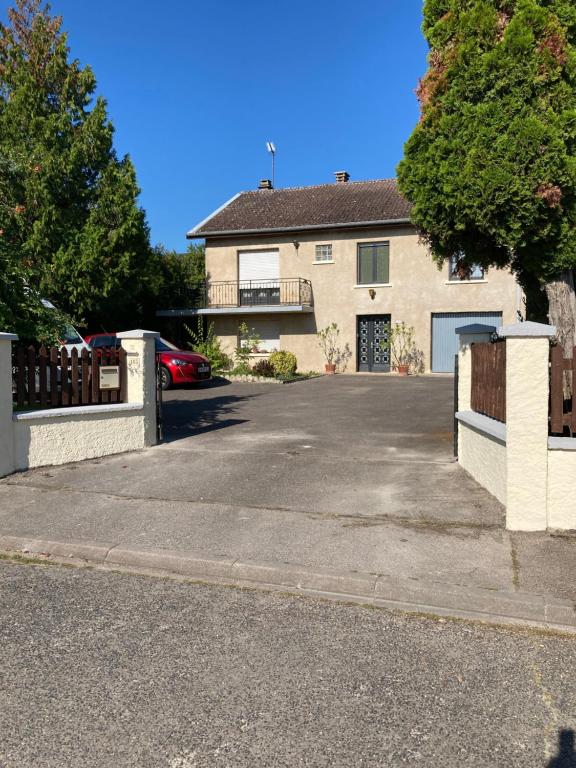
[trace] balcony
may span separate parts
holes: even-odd
[[[186,298],[187,307],[161,310],[156,312],[157,316],[174,316],[275,313],[301,313],[313,311],[313,298],[311,281],[300,278],[285,278],[276,280],[224,281],[208,281],[200,285],[190,286]]]

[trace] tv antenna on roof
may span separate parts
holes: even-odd
[[[273,142],[269,141],[270,142],[266,142],[266,146],[267,150],[272,156],[272,186],[274,189],[275,175],[275,156],[276,150],[275,146]]]

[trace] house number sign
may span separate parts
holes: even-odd
[[[120,370],[119,366],[101,366],[99,370],[99,386],[101,390],[120,389]]]

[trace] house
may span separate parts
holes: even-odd
[[[238,345],[239,324],[245,322],[261,336],[260,353],[282,348],[296,353],[300,370],[323,370],[324,360],[316,336],[317,331],[335,321],[340,328],[340,347],[349,346],[348,372],[385,372],[390,370],[389,352],[381,348],[390,322],[403,321],[412,326],[424,371],[452,372],[457,348],[456,327],[472,323],[499,325],[517,321],[522,296],[512,274],[499,270],[465,269],[457,260],[438,269],[410,221],[410,205],[400,194],[394,179],[351,182],[346,172],[337,172],[335,183],[277,190],[265,179],[257,190],[241,192],[187,233],[188,238],[205,238],[207,284],[203,307],[174,310],[162,314],[208,316],[214,323],[216,333],[230,352]]]

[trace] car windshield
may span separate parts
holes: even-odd
[[[179,351],[177,347],[166,340],[162,338],[155,338],[155,344],[156,352]]]
[[[82,338],[73,326],[67,325],[64,332],[64,336],[63,341],[67,344],[80,344],[84,341]]]

